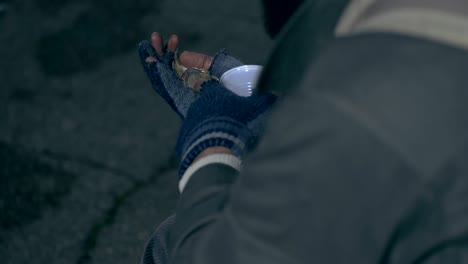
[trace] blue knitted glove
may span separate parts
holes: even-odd
[[[154,49],[149,41],[145,40],[139,44],[139,53],[141,62],[148,77],[151,82],[153,88],[171,107],[181,118],[185,118],[188,110],[191,105],[198,97],[198,93],[183,84],[183,82],[177,77],[175,72],[172,68],[172,63],[174,59],[174,53],[168,50],[166,50],[163,56],[159,56]],[[220,78],[223,73],[232,68],[243,65],[240,61],[229,55],[225,49],[221,49],[215,57],[209,70],[213,76]],[[150,55],[158,60],[154,62],[146,62],[146,60]]]
[[[248,97],[241,97],[233,93],[216,81],[212,80],[204,83],[200,92],[200,96],[192,105],[188,111],[186,118],[181,129],[176,149],[181,161],[178,175],[182,176],[186,170],[198,155],[204,150],[210,147],[225,147],[231,150],[232,153],[242,160],[245,154],[256,146],[263,130],[263,124],[265,120],[265,111],[276,101],[276,96],[270,94],[264,95],[255,95]]]
[[[148,77],[154,89],[170,106],[178,115],[184,118],[190,105],[197,98],[197,94],[192,90],[185,86],[172,69],[172,62],[174,58],[174,52],[166,51],[163,56],[159,56],[153,48],[150,42],[145,40],[139,44],[139,53],[141,62]],[[150,55],[158,60],[156,61],[147,63],[146,60]]]

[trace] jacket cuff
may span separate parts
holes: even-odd
[[[196,172],[200,169],[208,165],[213,164],[222,164],[227,165],[239,171],[240,171],[241,167],[241,160],[237,156],[229,154],[213,154],[202,158],[191,164],[187,169],[181,178],[179,182],[179,190],[181,194],[191,177]]]

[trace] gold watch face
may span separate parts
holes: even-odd
[[[212,79],[216,79],[207,70],[195,67],[190,67],[188,68],[181,64],[180,63],[178,57],[178,52],[176,51],[174,58],[173,65],[172,65],[177,77],[181,79],[185,85],[194,90],[199,91],[201,84],[206,81]]]
[[[202,83],[206,81],[211,79],[211,76],[209,72],[203,69],[192,67],[191,68],[187,68],[187,70],[182,74],[181,78],[185,85],[192,89],[198,91]]]

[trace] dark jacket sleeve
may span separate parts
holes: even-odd
[[[260,147],[260,151],[249,159],[237,181],[233,184],[226,178],[235,174],[222,165],[211,165],[194,174],[181,197],[177,215],[175,238],[176,243],[173,248],[173,263],[308,263],[346,263],[349,258],[357,261],[351,263],[377,263],[377,252],[383,252],[386,239],[390,239],[391,228],[407,208],[415,206],[413,202],[424,192],[416,172],[390,148],[356,122],[341,114],[328,103],[312,100],[311,104],[317,114],[312,114],[314,125],[299,122],[305,115],[294,111],[295,117],[281,119],[275,114],[276,125],[290,127],[294,125],[294,130],[274,129]],[[403,206],[404,201],[412,200],[407,206]],[[398,191],[405,195],[397,196]],[[299,110],[293,107],[288,110]],[[322,116],[321,111],[327,113]],[[273,138],[283,140],[269,140]]]
[[[322,53],[317,62],[305,65],[307,73],[291,93],[275,108],[264,138],[257,151],[246,160],[244,169],[238,177],[235,170],[223,165],[209,165],[194,174],[180,198],[176,224],[171,237],[171,263],[324,263],[465,263],[468,259],[468,211],[466,205],[468,198],[468,139],[468,107],[466,103],[468,79],[460,69],[468,69],[468,56],[466,52],[421,40],[390,34],[373,34],[338,40]]]

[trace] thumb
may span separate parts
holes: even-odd
[[[213,57],[201,53],[186,51],[185,51],[180,54],[179,59],[180,63],[186,67],[194,67],[201,68],[207,70],[209,69],[213,60]]]

